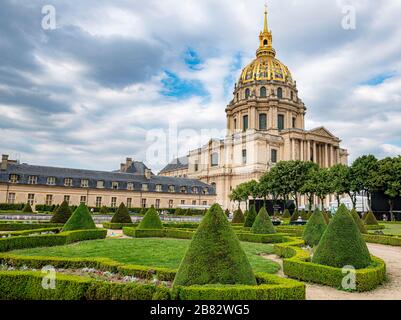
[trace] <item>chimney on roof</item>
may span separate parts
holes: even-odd
[[[132,166],[133,162],[132,158],[126,158],[126,165],[127,169]]]
[[[120,172],[125,172],[126,170],[125,169],[125,165],[126,164],[122,163],[120,165]]]
[[[3,154],[2,157],[1,165],[0,166],[0,170],[4,170],[3,171],[7,170],[9,159],[9,155],[7,155]]]
[[[151,179],[151,174],[152,174],[150,169],[145,169],[145,178],[149,180]]]

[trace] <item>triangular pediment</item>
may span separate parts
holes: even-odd
[[[337,139],[337,137],[335,136],[328,130],[324,127],[320,127],[309,131],[309,133],[325,137],[330,138]]]

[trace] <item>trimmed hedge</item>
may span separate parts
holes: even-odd
[[[24,236],[35,235],[43,233],[50,232],[59,233],[61,229],[61,227],[55,227],[57,228],[52,227],[54,228],[48,228],[36,229],[20,231],[13,231],[8,233],[4,233],[0,234],[0,239],[5,236]]]
[[[309,252],[301,249],[303,242],[299,242],[295,238],[292,242],[275,245],[275,253],[283,258],[283,268],[284,274],[291,278],[303,281],[321,284],[341,289],[342,284],[345,274],[343,274],[342,269],[316,264],[310,262],[311,258]],[[383,260],[376,257],[372,256],[372,262],[367,268],[356,270],[356,291],[362,292],[372,290],[384,282],[386,278],[386,266]]]
[[[163,225],[159,216],[159,215],[154,207],[152,206],[146,213],[146,214],[143,219],[140,223],[138,227],[138,229],[152,229],[150,230],[157,229],[162,229]]]
[[[4,252],[13,250],[29,248],[42,247],[60,246],[79,241],[98,239],[104,239],[107,234],[107,230],[101,229],[94,229],[92,230],[81,230],[75,231],[65,232],[58,234],[45,235],[29,236],[22,236],[0,239],[0,252]]]
[[[244,227],[248,227],[251,228],[256,220],[257,214],[256,210],[255,205],[251,205],[250,208],[249,212],[245,215],[245,220]]]
[[[84,230],[92,229],[96,229],[96,226],[88,210],[88,209],[84,203],[81,203],[80,205],[74,212],[63,227],[63,231]]]
[[[0,210],[7,211],[22,211],[25,205],[24,203],[16,204],[0,203]]]
[[[235,300],[305,300],[305,284],[296,281],[262,273],[257,273],[256,277],[258,284],[257,286],[237,285],[206,285],[202,286],[196,285],[187,287],[179,286],[175,287],[173,291],[173,298],[180,300],[218,300],[220,301]]]
[[[238,209],[234,211],[232,222],[232,224],[242,224],[242,226],[245,221],[245,218],[243,213],[241,209],[239,207]]]
[[[6,222],[8,223],[0,223],[0,231],[16,231],[31,230],[38,229],[51,228],[55,228],[59,227],[62,228],[63,226],[62,224],[44,223],[30,223],[14,222],[10,223]]]
[[[121,203],[118,209],[114,215],[111,220],[111,223],[115,223],[128,224],[132,223],[132,221],[127,208],[124,203]]]
[[[369,211],[367,215],[363,218],[365,224],[368,225],[378,225],[378,222],[374,214],[372,213],[374,212]]]
[[[359,230],[362,234],[366,234],[368,233],[367,230],[366,225],[365,227],[364,223],[357,212],[355,208],[353,208],[350,213],[354,220]]]
[[[305,229],[305,226],[276,226],[276,230],[280,233],[286,233],[292,236],[302,237],[303,234]]]
[[[107,229],[116,230],[121,230],[125,227],[132,227],[137,226],[137,224],[129,223],[116,223],[107,222],[103,223],[103,228]]]
[[[382,230],[386,229],[386,226],[384,225],[365,225],[365,228],[368,230],[373,231],[378,230]]]
[[[283,234],[263,234],[243,233],[237,233],[237,236],[239,240],[244,242],[261,243],[280,243],[284,241],[288,238],[287,235]]]
[[[166,237],[167,238],[188,239],[192,239],[193,235],[194,235],[194,231],[190,231],[182,229],[171,229],[173,228],[157,229],[152,230],[150,229],[138,229],[130,227],[124,227],[123,230],[124,235],[131,237],[138,238],[162,238]]]
[[[24,213],[33,213],[33,211],[31,206],[28,202],[24,207],[22,211]]]
[[[276,232],[270,217],[268,213],[267,212],[265,207],[262,207],[259,212],[251,229],[251,232],[255,234],[275,234]]]
[[[72,214],[72,212],[69,206],[67,201],[63,201],[61,205],[57,207],[56,208],[54,214],[51,219],[50,222],[55,223],[60,223],[64,224],[68,221]]]
[[[363,237],[366,242],[379,244],[395,246],[401,246],[401,238],[397,236],[384,235],[364,234]]]
[[[302,237],[305,241],[306,244],[312,247],[318,245],[321,238],[325,231],[327,227],[327,225],[324,217],[320,210],[317,207],[314,212],[308,221],[304,229],[304,233],[303,233]]]

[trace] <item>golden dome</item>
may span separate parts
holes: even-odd
[[[257,58],[244,68],[241,75],[240,82],[244,83],[248,83],[254,81],[277,81],[293,85],[293,80],[290,72],[287,66],[286,66],[277,59],[271,56],[267,56],[263,57],[262,56]]]
[[[267,8],[265,9],[264,28],[260,35],[259,34],[260,45],[256,53],[257,58],[244,68],[239,81],[244,84],[254,81],[277,81],[292,85],[294,84],[289,68],[275,58],[276,52],[272,45],[273,40],[272,33],[268,28],[267,15]]]

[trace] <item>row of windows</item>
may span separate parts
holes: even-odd
[[[216,152],[211,155],[211,159],[212,161],[211,166],[214,167],[218,166],[219,160],[219,154]],[[278,160],[277,154],[278,154],[276,149],[272,149],[271,152],[271,162],[273,163],[277,163],[277,158]],[[248,150],[244,149],[242,151],[242,164],[247,164],[247,151]],[[212,185],[215,189],[215,185],[213,183]],[[195,168],[195,172],[196,171],[199,169]]]
[[[259,97],[262,98],[267,98],[267,91],[266,87],[261,87],[259,91]],[[276,95],[279,99],[283,99],[284,95],[283,94],[283,90],[280,86],[277,90]],[[251,92],[249,88],[248,87],[245,91],[245,99],[249,99],[250,95],[251,97]],[[290,99],[293,100],[294,100],[294,92],[292,91],[290,91]],[[239,98],[239,93],[237,93],[237,100],[241,100]]]
[[[267,114],[263,113],[259,114],[259,130],[267,130]],[[278,130],[281,131],[285,129],[285,116],[280,114],[277,119],[278,125]],[[249,119],[248,115],[244,115],[242,120],[243,122],[243,131],[247,131],[249,128]],[[292,119],[292,127],[295,128],[296,126],[296,119],[294,116]],[[234,119],[234,129],[237,129],[237,119]]]
[[[11,174],[9,177],[9,183],[19,183],[19,175]],[[34,185],[38,183],[38,176],[28,176],[28,184]],[[73,187],[73,179],[69,178],[64,178],[64,187]],[[52,177],[47,177],[47,185],[52,186],[56,186],[56,178]],[[89,188],[89,180],[83,178],[80,182],[80,187],[85,188]],[[97,188],[101,189],[105,188],[105,181],[99,180],[101,181],[97,181]],[[118,190],[120,186],[119,182],[112,182],[112,190]],[[173,184],[168,187],[168,192],[172,193],[176,193],[176,188]],[[141,191],[149,191],[149,184],[141,184]],[[134,191],[134,183],[127,183],[127,190]],[[180,193],[188,193],[188,188],[184,186],[180,186]],[[156,192],[163,192],[163,186],[159,184],[155,187]],[[192,193],[199,194],[199,187],[192,187]],[[203,188],[203,194],[208,194],[208,188]]]
[[[99,196],[100,197],[96,197],[95,206],[99,208],[106,204],[103,201],[103,197]],[[16,199],[16,193],[8,193],[8,204],[14,204]],[[50,195],[46,195],[46,199],[45,204],[49,206],[53,205],[54,199],[53,195],[49,194]],[[28,194],[28,203],[33,207],[35,199],[35,194]],[[111,197],[110,207],[116,208],[118,204],[117,201],[117,197]],[[132,198],[126,198],[126,205],[128,208],[132,208]],[[143,198],[141,200],[141,206],[146,208],[148,204],[147,199]],[[154,204],[157,209],[160,208],[161,199],[156,199]],[[87,196],[80,196],[80,202],[86,204],[87,204]],[[64,199],[67,203],[70,203],[70,196],[65,194]],[[174,208],[174,200],[169,200],[169,208]],[[186,200],[181,200],[180,203],[182,205],[186,205]],[[192,205],[197,205],[197,201],[192,199]],[[202,205],[208,205],[208,201],[202,201]]]

